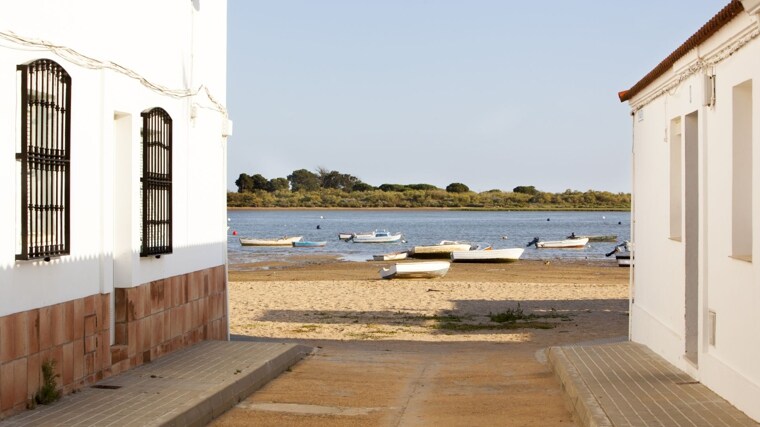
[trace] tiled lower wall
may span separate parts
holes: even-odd
[[[115,344],[111,352],[112,372],[116,373],[155,359],[161,356],[204,340],[225,340],[227,336],[226,285],[224,266],[214,268],[152,282],[141,287],[115,289]]]
[[[110,294],[100,294],[41,308],[0,317],[0,419],[25,409],[42,384],[41,365],[48,360],[56,361],[57,384],[66,394],[105,378],[203,340],[227,340],[226,276],[223,265],[212,268],[149,283],[132,288],[115,288],[115,344],[110,346]]]

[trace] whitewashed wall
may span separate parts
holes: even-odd
[[[756,420],[760,420],[760,343],[760,309],[760,171],[760,37],[753,36],[758,28],[758,19],[743,12],[711,38],[678,62],[670,73],[663,76],[630,101],[632,108],[644,107],[633,117],[634,137],[634,218],[635,264],[631,310],[631,339],[646,345],[680,368],[688,372]],[[672,118],[682,117],[695,111],[699,113],[699,244],[699,328],[698,361],[696,365],[685,359],[685,311],[684,242],[670,239],[669,197],[670,146],[669,129]],[[753,83],[752,154],[752,241],[754,259],[750,262],[732,257],[732,92],[734,87],[750,79]],[[739,39],[752,38],[745,46],[714,66],[690,76],[666,94],[650,101],[651,97],[695,63],[698,55],[707,60]],[[703,106],[705,72],[716,75],[716,103],[712,106]],[[716,314],[715,345],[710,344],[709,311]]]
[[[226,140],[222,134],[227,121],[202,90],[198,96],[177,99],[150,89],[121,73],[95,65],[93,69],[44,47],[28,47],[0,39],[0,201],[0,316],[95,294],[112,292],[113,287],[130,287],[162,278],[225,264],[226,256]],[[0,17],[0,31],[69,48],[94,59],[124,66],[154,83],[172,89],[205,87],[222,106],[226,103],[226,1],[177,0],[163,1],[139,0],[119,3],[88,0],[73,2],[31,0],[6,4]],[[15,261],[19,208],[16,200],[19,189],[15,157],[18,139],[17,64],[48,57],[63,66],[72,77],[71,172],[71,255],[44,262]],[[139,168],[141,112],[154,107],[163,107],[173,118],[173,253],[159,258],[140,258]]]

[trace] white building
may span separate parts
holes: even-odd
[[[760,0],[743,0],[731,2],[651,72],[629,90],[620,93],[620,99],[630,103],[633,126],[633,231],[635,265],[632,274],[630,335],[633,341],[642,343],[713,390],[756,420],[760,420],[760,296],[760,108]]]
[[[226,138],[232,129],[226,113],[226,0],[137,0],[128,2],[28,0],[4,3],[0,17],[0,272],[0,419],[24,408],[40,387],[42,363],[54,360],[59,384],[67,392],[205,339],[227,339],[226,220]]]

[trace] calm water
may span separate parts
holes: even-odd
[[[372,255],[409,249],[416,245],[434,244],[444,240],[451,240],[492,244],[495,249],[525,246],[534,236],[545,240],[560,240],[573,233],[577,235],[618,235],[618,243],[630,238],[630,214],[626,212],[476,212],[444,211],[371,211],[289,210],[285,211],[229,211],[228,251],[230,264],[269,260],[294,254],[334,254],[346,260],[361,261],[371,259]],[[584,259],[614,262],[614,257],[606,258],[605,254],[613,249],[616,243],[608,242],[591,242],[585,249],[546,249],[526,248],[522,259]],[[320,248],[264,247],[241,247],[238,237],[273,238],[285,235],[302,235],[306,241],[327,241],[327,246]],[[393,233],[402,232],[406,243],[366,244],[340,241],[337,236],[339,232],[354,232],[371,231],[377,229],[386,229]],[[233,231],[239,234],[233,237]]]

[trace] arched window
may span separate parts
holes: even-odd
[[[64,68],[52,60],[42,59],[16,66],[20,76],[20,108],[21,152],[15,156],[20,165],[20,247],[15,257],[19,260],[45,259],[70,254],[70,134],[71,112],[71,78]]]
[[[172,120],[168,113],[161,108],[154,108],[140,113],[143,120],[142,133],[142,174],[141,178],[142,198],[141,256],[155,256],[172,253]]]

